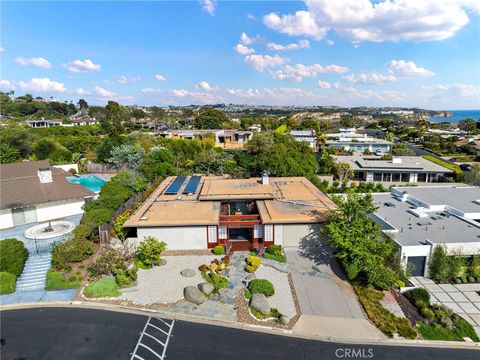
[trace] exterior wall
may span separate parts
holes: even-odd
[[[0,210],[0,229],[4,229],[14,227],[12,214],[10,209],[2,209],[4,210]]]
[[[283,246],[284,225],[280,224],[276,224],[275,226],[274,224],[274,244],[277,245],[281,245]]]
[[[137,228],[137,236],[138,242],[141,242],[145,237],[152,236],[167,244],[167,250],[184,250],[207,249],[207,226],[187,226],[185,227],[161,227]]]
[[[82,199],[75,199],[77,200],[62,201],[36,205],[37,211],[37,221],[40,222],[56,219],[62,218],[73,215],[82,214],[83,212],[82,206],[84,205],[85,201]]]
[[[296,247],[301,245],[303,239],[307,238],[311,236],[315,233],[319,234],[320,229],[321,225],[319,224],[283,224],[283,228],[282,245],[285,247]],[[278,233],[276,231],[276,238]]]

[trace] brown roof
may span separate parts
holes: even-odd
[[[468,145],[472,146],[477,149],[480,149],[480,139],[475,140],[471,139],[464,139],[456,142],[455,143],[456,146],[463,146]]]
[[[68,174],[60,169],[56,168],[50,166],[47,160],[5,164],[0,164],[0,209],[14,208],[46,203],[63,200],[82,198],[95,195],[94,193],[80,185],[76,184],[72,184],[67,181]],[[51,169],[53,182],[41,184],[37,172],[40,169]]]

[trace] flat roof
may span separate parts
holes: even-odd
[[[176,194],[164,194],[166,190],[176,177],[167,177],[125,224],[125,227],[207,225],[219,223],[221,201],[240,201],[245,200],[256,201],[260,217],[264,223],[313,223],[325,220],[325,213],[335,206],[332,200],[318,189],[304,177],[287,177],[269,178],[269,184],[262,184],[260,178],[242,179],[226,179],[217,176],[207,177],[202,176],[197,191],[193,194],[183,194],[184,189],[189,180],[189,176]]]
[[[431,205],[447,205],[465,213],[480,213],[480,187],[457,187],[449,185],[450,186],[420,187],[395,187],[395,189],[406,193]]]
[[[408,211],[414,207],[407,202],[403,202],[397,199],[391,194],[373,194],[374,204],[378,207],[372,219],[381,225],[383,230],[399,230],[395,233],[389,231],[389,235],[395,239],[400,245],[405,246],[425,245],[427,240],[435,244],[455,243],[480,242],[480,225],[475,226],[466,221],[452,215],[446,216],[442,215],[442,211],[434,211],[428,212],[428,217],[417,217]]]
[[[374,170],[383,171],[389,170],[396,171],[403,171],[401,170],[409,171],[447,173],[452,173],[452,171],[430,161],[418,156],[403,156],[395,157],[395,159],[399,159],[399,163],[392,160],[382,160],[381,157],[376,157],[368,155],[355,155],[351,156],[332,156],[336,162],[344,162],[350,164],[353,170],[366,170],[376,171]]]

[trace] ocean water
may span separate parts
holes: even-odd
[[[428,117],[429,121],[437,123],[443,122],[447,122],[451,123],[456,124],[462,119],[471,118],[475,120],[480,120],[480,110],[445,110],[453,114],[453,116],[451,117]]]

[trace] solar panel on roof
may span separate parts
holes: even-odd
[[[183,194],[191,194],[195,193],[200,182],[201,176],[192,176],[186,186],[184,190],[183,189]]]
[[[186,176],[177,176],[174,181],[170,184],[164,193],[168,195],[177,194],[180,189],[186,178]]]

